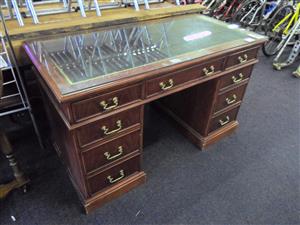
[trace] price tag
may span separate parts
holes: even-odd
[[[255,39],[248,37],[250,38],[247,38],[243,39],[247,42],[251,42],[255,41]]]

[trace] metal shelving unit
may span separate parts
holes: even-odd
[[[53,14],[73,12],[79,10],[81,17],[87,17],[86,11],[95,11],[97,16],[101,16],[101,9],[125,7],[129,5],[133,5],[136,11],[139,11],[140,9],[139,5],[144,5],[145,9],[150,9],[150,3],[160,3],[165,0],[111,0],[110,2],[100,3],[96,0],[52,0],[36,2],[33,2],[33,0],[5,0],[1,6],[2,9],[7,9],[7,15],[4,15],[5,19],[16,19],[20,27],[25,25],[23,18],[28,17],[32,18],[33,24],[40,24],[39,16]],[[175,5],[180,5],[180,0],[175,0]],[[40,5],[47,5],[47,7],[41,9]]]
[[[0,117],[5,116],[24,111],[28,111],[36,134],[40,145],[43,147],[41,138],[32,110],[26,90],[21,75],[16,59],[14,50],[13,49],[7,30],[4,17],[0,7],[0,15],[2,26],[4,33],[0,33],[1,44],[0,61],[0,68],[3,76],[10,75],[10,79],[4,79],[3,88],[3,93],[1,97],[0,113]],[[9,73],[4,71],[11,71]]]

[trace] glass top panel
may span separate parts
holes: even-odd
[[[89,88],[126,77],[140,74],[144,72],[153,70],[194,59],[202,56],[245,44],[264,37],[254,33],[240,29],[235,25],[230,25],[202,15],[197,15],[181,16],[113,27],[96,31],[44,40],[33,41],[29,43],[31,54],[37,59],[40,64],[48,70],[47,76],[51,77],[63,96],[64,95]]]

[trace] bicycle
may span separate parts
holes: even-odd
[[[297,3],[296,6],[290,5],[286,5],[280,8],[274,15],[271,19],[267,25],[266,23],[265,34],[269,37],[269,41],[265,42],[262,49],[263,53],[267,56],[272,56],[274,55],[280,50],[284,43],[288,35],[291,28],[296,24],[299,19],[300,13],[300,3]],[[295,40],[299,38],[299,35],[295,35]]]
[[[233,1],[228,1],[223,5],[216,10],[215,11],[213,15],[216,18],[225,21],[230,21],[233,17],[236,11],[240,8],[242,4],[245,0],[231,0]]]
[[[277,10],[279,8],[283,5],[285,5],[287,1],[285,0],[276,0],[272,1],[264,0],[249,0],[243,3],[243,5],[236,14],[233,20],[242,24],[242,26],[247,26],[256,29],[263,27],[274,14]]]
[[[201,4],[201,5],[206,7],[206,9],[203,13],[203,14],[211,16],[213,16],[214,13],[220,6],[221,8],[222,4],[226,3],[227,0],[204,0]]]
[[[273,61],[273,67],[277,70],[281,70],[281,69],[290,65],[293,64],[300,53],[300,40],[297,39],[293,44],[292,48],[288,47],[288,44],[290,44],[293,37],[300,34],[300,21],[299,19],[295,25],[290,29],[286,37],[280,50],[276,56]]]

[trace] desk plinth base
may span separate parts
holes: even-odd
[[[121,182],[113,187],[94,196],[86,200],[81,201],[84,207],[86,215],[87,214],[99,207],[112,200],[117,198],[133,189],[142,184],[145,183],[146,179],[146,174],[143,172],[139,172],[135,174],[134,174],[127,179],[123,182]]]
[[[205,150],[206,147],[233,133],[239,125],[238,121],[235,120],[229,123],[223,127],[216,130],[208,134],[208,136],[204,137],[187,124],[187,123],[180,118],[172,111],[169,108],[162,104],[156,104],[156,106],[171,117],[175,122],[175,126],[179,129],[181,133],[185,136],[194,144],[202,150]]]
[[[191,134],[187,134],[191,141],[193,141],[193,143],[203,150],[208,146],[215,143],[221,139],[231,134],[235,131],[239,124],[238,121],[234,121],[229,124],[211,133],[206,137],[202,137],[201,135],[192,133]],[[189,132],[189,130],[187,130],[184,132]],[[190,138],[189,136],[194,136]]]

